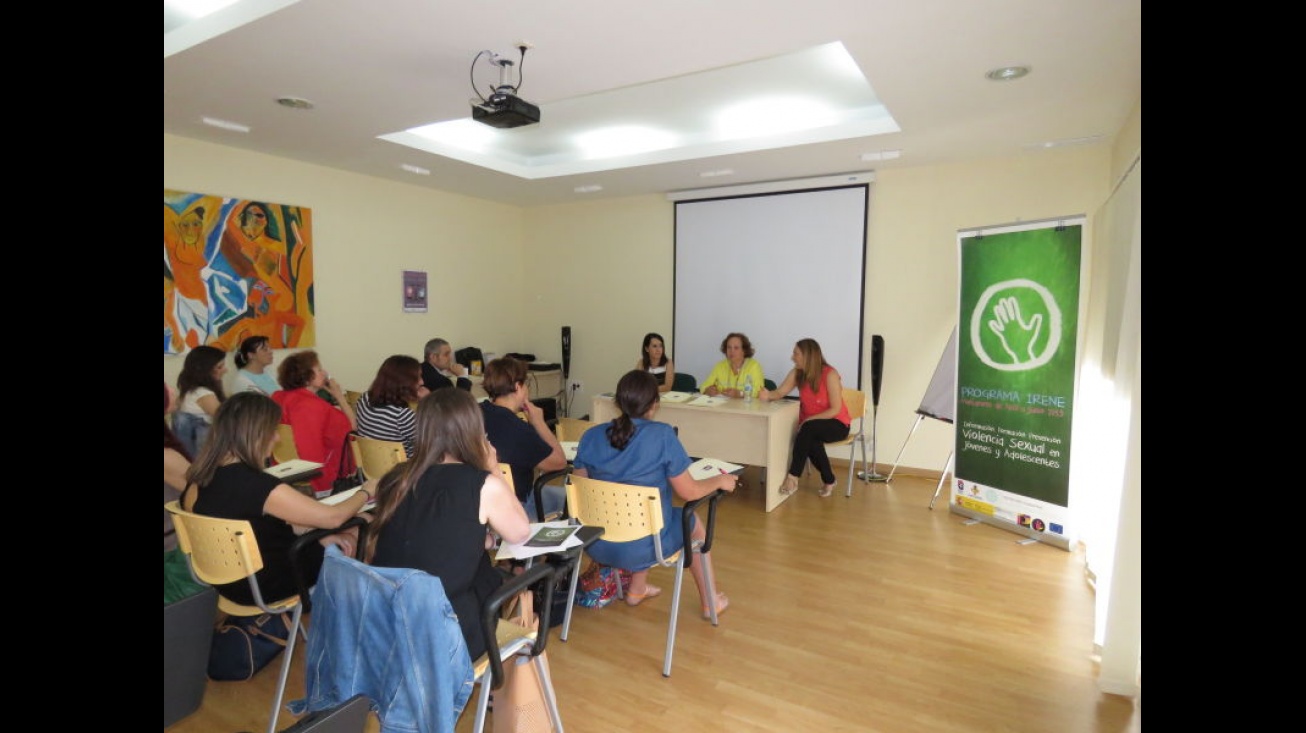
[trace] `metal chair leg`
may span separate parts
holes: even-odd
[[[474,733],[483,733],[484,729],[492,683],[490,676],[490,671],[488,666],[480,682],[480,686],[473,729]],[[490,653],[497,653],[497,650],[490,650]]]
[[[302,627],[301,618],[303,607],[302,602],[294,608],[291,622],[292,626],[283,655],[283,659],[279,673],[278,683],[272,706],[267,733],[276,733],[279,714],[290,669],[297,638]]]
[[[580,567],[583,554],[581,548],[576,548],[576,556],[572,562],[569,595],[567,602],[563,626],[560,635],[560,640],[564,642],[567,640],[572,619],[575,599],[580,571]]]
[[[678,611],[681,598],[684,569],[683,562],[677,562],[670,616],[666,647],[663,673],[663,677],[670,677],[678,617]],[[689,547],[685,547],[682,551],[689,552],[693,550]]]
[[[543,656],[536,656],[532,660],[540,679],[547,710],[552,721],[554,733],[563,733],[563,726],[557,704],[556,696],[547,664]]]

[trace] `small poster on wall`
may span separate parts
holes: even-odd
[[[427,273],[423,271],[403,271],[403,311],[407,313],[423,313],[428,311],[427,286]]]

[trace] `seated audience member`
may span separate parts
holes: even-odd
[[[661,546],[667,555],[684,549],[686,540],[682,533],[682,508],[673,505],[673,494],[687,502],[706,496],[719,489],[732,492],[737,486],[737,477],[728,473],[695,480],[688,471],[692,462],[671,425],[653,421],[660,405],[656,379],[647,371],[633,370],[622,377],[617,386],[615,402],[621,414],[604,429],[589,429],[581,438],[574,463],[574,474],[607,481],[659,488],[665,525],[661,533]],[[625,597],[629,605],[637,605],[660,594],[661,589],[647,583],[649,569],[656,563],[656,553],[652,537],[628,542],[595,541],[586,551],[595,561],[634,573]],[[704,614],[710,614],[704,576],[704,566],[710,567],[710,552],[694,559],[690,569],[699,593]],[[694,516],[691,526],[691,539],[705,539],[704,526]],[[724,592],[717,592],[714,600],[718,614],[730,603]]]
[[[720,348],[726,358],[717,363],[699,389],[709,396],[722,395],[735,398],[743,397],[745,387],[751,378],[753,393],[757,395],[764,387],[763,371],[759,362],[752,358],[755,352],[751,342],[745,334],[735,332],[727,335]]]
[[[190,454],[169,426],[165,418],[163,438],[163,462],[164,504],[179,499],[182,489],[184,489],[186,472],[190,466]],[[166,553],[177,546],[171,515],[164,509],[164,549]],[[165,381],[163,399],[165,416],[176,407],[171,390]]]
[[[673,389],[675,373],[673,360],[665,354],[664,340],[660,334],[650,332],[644,337],[641,356],[635,367],[653,374],[658,381],[658,388],[660,393],[667,392]]]
[[[257,575],[265,602],[287,597],[300,591],[293,573],[289,551],[297,535],[296,528],[334,529],[359,512],[376,489],[372,481],[351,497],[335,505],[320,503],[263,471],[264,463],[278,437],[277,425],[282,420],[281,409],[269,396],[254,392],[240,392],[227,399],[219,409],[210,438],[189,469],[181,506],[194,513],[221,518],[249,520],[265,567]],[[312,586],[321,567],[324,546],[336,543],[346,555],[352,555],[357,538],[356,527],[329,536],[301,557],[305,585]],[[233,602],[249,605],[255,603],[247,579],[216,587],[220,594]]]
[[[800,400],[799,426],[794,440],[790,467],[779,493],[787,495],[797,490],[799,478],[808,459],[821,475],[823,484],[818,493],[822,498],[831,496],[835,479],[825,447],[826,443],[841,440],[848,436],[850,427],[850,413],[842,398],[842,386],[840,374],[825,361],[819,342],[805,337],[796,343],[791,356],[794,366],[775,391],[761,390],[757,396],[764,401],[781,399],[797,386]]]
[[[203,591],[205,586],[197,582],[191,573],[189,562],[180,550],[171,513],[164,508],[164,601],[165,605]],[[186,483],[186,473],[190,467],[190,456],[164,419],[164,459],[163,464],[164,504],[179,500]],[[164,416],[176,409],[176,401],[168,384],[164,381]]]
[[[496,450],[500,461],[511,466],[515,491],[532,521],[537,517],[532,487],[536,469],[545,472],[559,470],[567,466],[566,456],[556,436],[547,424],[542,410],[531,402],[527,383],[528,368],[525,362],[509,357],[493,359],[486,365],[482,385],[490,399],[481,403],[487,437]],[[543,487],[544,516],[562,511],[566,505],[565,488],[558,484]],[[518,416],[519,412],[526,416],[525,422]]]
[[[214,416],[225,396],[222,380],[226,371],[225,352],[213,346],[201,345],[189,351],[184,360],[182,370],[178,377],[178,392],[179,406],[172,419],[172,428],[190,455],[197,455],[205,440]]]
[[[485,438],[481,413],[473,396],[460,390],[437,390],[419,402],[416,414],[415,454],[381,478],[374,521],[369,527],[365,556],[373,566],[419,569],[439,577],[457,615],[470,656],[474,660],[487,651],[482,637],[481,609],[486,598],[502,584],[503,576],[493,567],[487,549],[493,545],[487,527],[508,542],[521,543],[529,536],[529,520],[500,473],[494,448]]]
[[[421,368],[423,384],[428,390],[433,392],[438,389],[455,386],[465,391],[471,391],[472,381],[466,378],[467,371],[465,367],[455,362],[451,345],[444,339],[436,338],[427,342],[424,349],[424,362]]]
[[[359,399],[355,407],[358,434],[370,438],[403,443],[406,455],[411,456],[414,449],[413,441],[415,421],[413,405],[428,393],[420,378],[420,362],[411,356],[394,355],[387,358],[380,367],[369,389]]]
[[[322,463],[321,474],[309,482],[319,497],[328,495],[344,461],[347,472],[355,470],[352,454],[346,449],[346,437],[354,428],[354,412],[344,397],[343,388],[323,369],[316,351],[306,350],[287,356],[279,366],[278,375],[282,389],[271,396],[282,409],[281,421],[293,428],[298,458]],[[332,405],[316,393],[323,388],[335,398],[336,404]]]
[[[242,341],[234,357],[238,372],[234,379],[233,391],[255,391],[270,395],[280,390],[280,386],[270,369],[274,356],[267,336],[251,336]]]

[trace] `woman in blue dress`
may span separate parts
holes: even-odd
[[[574,465],[574,474],[607,481],[655,487],[660,491],[665,525],[661,533],[661,543],[666,554],[683,549],[682,508],[673,506],[673,493],[686,501],[698,499],[718,490],[734,491],[738,478],[730,473],[695,480],[688,471],[692,461],[670,425],[652,420],[660,405],[657,379],[649,371],[633,370],[623,376],[617,386],[615,402],[621,414],[604,429],[589,429],[580,440]],[[653,537],[629,542],[596,541],[587,551],[596,562],[633,572],[632,579],[625,595],[626,602],[633,606],[660,594],[662,589],[648,584],[648,571],[656,562]],[[711,562],[709,552],[690,567],[706,616],[709,610],[703,571]],[[705,528],[695,517],[691,524],[691,540],[705,539]],[[724,593],[716,592],[715,604],[717,612],[723,612],[730,602]]]

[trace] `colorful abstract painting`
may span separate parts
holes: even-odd
[[[273,348],[314,346],[314,322],[311,216],[309,208],[251,200],[229,198],[164,189],[164,354],[177,353],[205,343],[233,352],[244,338],[257,335],[266,336]]]

